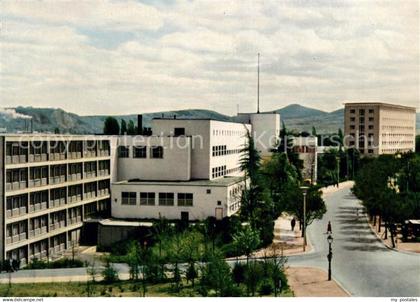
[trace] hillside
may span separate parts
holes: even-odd
[[[81,116],[56,108],[17,107],[15,110],[9,109],[0,111],[0,128],[5,128],[9,132],[25,131],[29,126],[29,118],[33,119],[34,130],[40,132],[53,132],[57,127],[61,133],[86,134],[102,133],[103,124],[106,116]],[[280,113],[282,122],[290,129],[310,132],[314,125],[319,134],[326,133],[333,133],[343,126],[343,108],[332,112],[327,112],[303,106],[297,104],[293,104],[274,111]],[[179,118],[210,118],[218,120],[227,121],[232,120],[232,117],[210,110],[189,109],[185,110],[170,111],[150,113],[143,114],[143,121],[145,126],[149,126],[152,119],[163,115],[168,117],[176,115]],[[123,119],[127,121],[132,119],[136,124],[137,118],[137,114],[127,115],[114,116],[119,120]],[[417,132],[420,132],[420,113],[417,113]]]

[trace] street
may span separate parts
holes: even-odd
[[[327,256],[328,252],[328,245],[326,232],[328,221],[332,223],[332,235],[334,239],[332,246],[333,253],[332,264],[332,277],[354,296],[420,296],[420,255],[399,252],[388,249],[382,243],[372,232],[367,223],[366,217],[362,212],[362,207],[359,200],[352,195],[349,188],[345,188],[325,196],[327,211],[322,220],[315,221],[309,226],[307,235],[314,249],[310,254],[289,257],[288,264],[292,266],[313,266],[327,270],[328,266]],[[357,215],[357,208],[359,208],[359,215]]]

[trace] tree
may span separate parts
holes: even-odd
[[[303,193],[297,184],[291,183],[293,184],[288,184],[289,189],[285,190],[285,195],[284,199],[286,203],[285,207],[287,212],[296,217],[300,222],[302,226],[302,238],[306,228],[316,219],[321,219],[326,212],[326,207],[324,201],[322,197],[322,192],[320,191],[318,186],[312,186],[308,188],[306,199],[306,225],[303,225],[303,220],[304,216],[303,209]]]
[[[121,119],[121,127],[120,134],[122,135],[126,135],[127,133],[127,124],[125,120],[123,119]]]
[[[209,260],[203,268],[201,281],[201,285],[204,287],[211,288],[215,290],[217,296],[228,296],[230,289],[232,286],[232,279],[230,267],[223,258],[223,254],[219,250],[215,250],[213,254],[210,256]]]
[[[195,280],[198,276],[197,269],[196,271],[195,265],[194,263],[190,263],[187,270],[186,275],[187,281],[189,282],[191,281],[193,288],[195,284]]]
[[[106,135],[119,135],[120,133],[120,128],[118,122],[115,118],[111,117],[107,117],[105,120],[104,124],[104,128],[103,133]]]
[[[312,136],[317,136],[317,132],[315,126],[313,126],[312,129]]]
[[[418,154],[420,154],[420,135],[418,135],[416,136],[415,145],[415,152]]]
[[[130,269],[130,278],[136,281],[138,280],[140,269],[139,267],[141,262],[141,256],[140,247],[138,243],[138,242],[134,240],[130,242],[128,250],[126,257],[127,264],[129,265]]]
[[[55,127],[54,132],[56,134],[60,134],[60,129],[57,127]]]
[[[248,264],[249,258],[251,254],[260,244],[260,240],[258,232],[254,230],[249,226],[246,226],[243,230],[238,232],[237,234],[233,236],[233,240],[234,244],[237,248],[237,249],[240,253],[244,253],[246,256],[246,261],[248,266]]]
[[[119,280],[118,273],[118,272],[112,265],[108,259],[107,261],[104,269],[102,272],[102,276],[105,283],[110,284],[115,282]]]
[[[129,120],[127,130],[127,134],[130,135],[135,135],[136,133],[135,125],[134,124],[133,120]]]

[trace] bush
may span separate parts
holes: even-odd
[[[49,262],[44,260],[39,260],[35,258],[24,268],[27,269],[46,269],[53,268],[51,269],[62,268],[68,268],[83,267],[85,264],[81,260],[77,259],[62,258],[58,260]]]
[[[108,284],[113,283],[119,280],[117,270],[112,266],[110,262],[107,262],[107,263],[104,270],[102,271],[103,281]]]
[[[244,265],[238,262],[239,263],[236,263],[232,271],[233,279],[235,283],[239,285],[239,284],[244,282],[245,278],[245,275],[246,265]]]
[[[267,282],[265,282],[260,286],[259,290],[259,294],[262,295],[271,295],[273,291],[273,287],[270,282],[265,281]]]

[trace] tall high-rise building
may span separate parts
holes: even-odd
[[[353,147],[359,150],[362,155],[373,155],[401,153],[415,150],[415,137],[416,109],[412,107],[375,102],[360,102],[356,103],[345,103],[344,122],[344,126],[345,142],[348,147]]]

